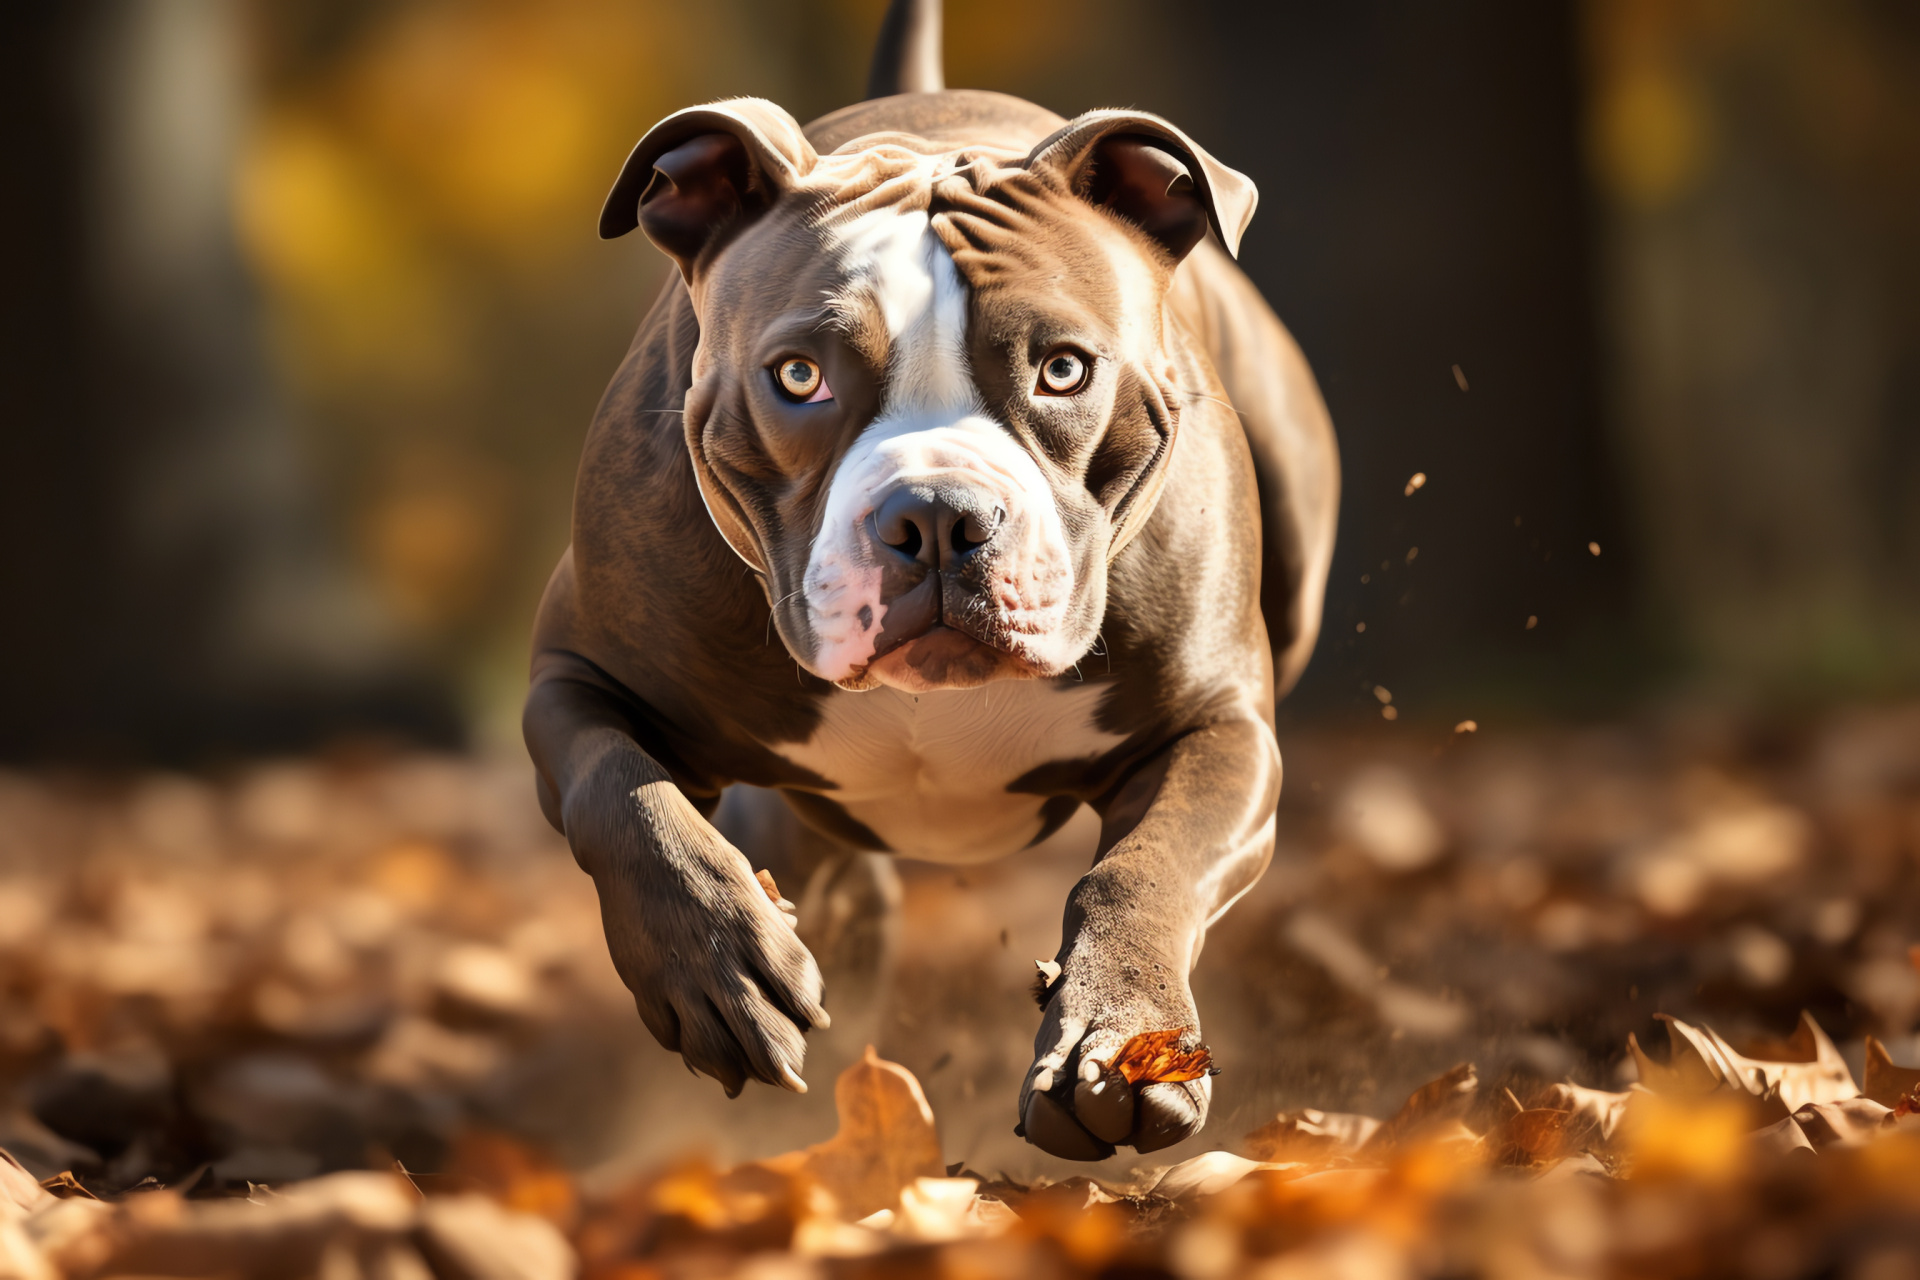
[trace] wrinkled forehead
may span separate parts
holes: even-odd
[[[933,152],[864,139],[823,158],[790,200],[745,233],[739,251],[723,254],[709,287],[708,323],[799,328],[811,325],[836,331],[878,366],[886,366],[890,345],[941,306],[944,292],[986,289],[1023,295],[1033,306],[1114,319],[1136,313],[1152,283],[1143,274],[1140,291],[1130,287],[1124,260],[1139,257],[1110,219],[1023,169],[1016,153],[981,147]]]

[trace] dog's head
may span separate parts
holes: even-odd
[[[1232,251],[1254,209],[1255,189],[1157,116],[1108,110],[1079,117],[1025,154],[979,148],[945,150],[906,135],[872,135],[820,157],[789,114],[762,100],[739,100],[677,113],[653,129],[629,157],[601,216],[603,236],[640,228],[681,266],[701,325],[684,422],[698,484],[718,530],[763,580],[782,641],[805,668],[848,689],[883,684],[914,691],[1065,672],[1092,646],[1106,609],[1107,564],[1150,514],[1182,414],[1164,298],[1177,263],[1211,230]]]

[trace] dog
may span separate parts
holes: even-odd
[[[772,102],[741,98],[676,112],[648,132],[624,163],[600,219],[608,239],[638,228],[678,267],[644,321],[594,417],[576,486],[572,538],[540,603],[524,726],[543,809],[595,883],[611,955],[652,1035],[736,1095],[749,1078],[803,1092],[804,1033],[828,1025],[820,966],[749,860],[710,821],[729,784],[773,789],[822,844],[957,864],[1026,850],[1087,805],[1101,821],[1096,858],[1065,902],[1062,949],[1041,967],[1042,1017],[1016,1129],[1048,1153],[1082,1161],[1170,1146],[1205,1124],[1210,1079],[1129,1082],[1107,1066],[1136,1034],[1173,1031],[1194,1047],[1201,1027],[1188,979],[1209,925],[1255,882],[1271,858],[1282,773],[1272,711],[1312,652],[1332,548],[1339,479],[1333,429],[1303,354],[1232,259],[1255,208],[1255,186],[1164,119],[1141,111],[1095,110],[1069,120],[1009,95],[943,88],[937,0],[894,0],[875,53],[869,99],[803,126]]]

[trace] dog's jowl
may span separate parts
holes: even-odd
[[[677,112],[646,134],[620,172],[601,219],[603,236],[639,229],[678,265],[612,381],[589,435],[576,491],[572,538],[542,601],[525,723],[543,805],[597,885],[611,955],[654,1036],[735,1093],[750,1078],[801,1090],[806,1031],[828,1023],[816,957],[755,878],[756,849],[736,849],[710,822],[724,788],[745,782],[784,796],[816,846],[958,863],[1020,854],[1086,804],[1101,820],[1098,856],[1070,894],[1016,1121],[1032,1143],[1071,1159],[1166,1147],[1205,1124],[1208,1079],[1127,1085],[1101,1069],[1140,1032],[1203,1033],[1187,980],[1209,923],[1254,882],[1270,858],[1281,775],[1272,709],[1310,655],[1331,548],[1338,482],[1332,431],[1305,360],[1231,258],[1254,211],[1254,186],[1163,118],[1099,110],[1068,121],[1018,99],[933,84],[937,22],[895,16],[875,60],[877,96],[804,127],[768,101],[739,99]]]

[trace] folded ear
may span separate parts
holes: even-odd
[[[757,215],[809,174],[819,158],[792,115],[771,102],[747,97],[681,111],[656,124],[630,154],[603,207],[599,227],[601,238],[616,238],[639,226],[656,246],[675,259],[688,279],[701,251],[736,220]]]
[[[1136,223],[1177,261],[1187,255],[1211,227],[1229,253],[1234,255],[1257,203],[1257,189],[1246,176],[1220,163],[1169,122],[1149,113],[1103,109],[1081,115],[1036,146],[1027,159],[1027,168],[1055,170],[1075,193]]]

